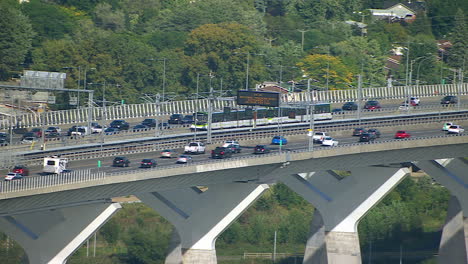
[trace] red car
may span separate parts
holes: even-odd
[[[17,173],[22,175],[23,176],[28,176],[29,174],[29,170],[26,166],[22,165],[18,165],[14,167],[12,171],[13,173]]]
[[[379,102],[374,100],[370,101],[367,101],[365,105],[364,104],[364,109],[370,110],[374,110],[381,109],[381,106]]]
[[[408,131],[398,130],[400,131],[397,131],[394,138],[396,139],[400,139],[409,138],[411,137],[410,133],[406,132]]]

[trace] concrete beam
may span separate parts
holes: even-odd
[[[313,205],[320,212],[315,212],[314,217],[320,218],[312,220],[311,235],[306,248],[304,263],[361,263],[361,257],[357,227],[359,220],[403,179],[408,172],[407,169],[388,167],[351,168],[351,175],[342,178],[330,171],[303,173],[281,178],[283,182]],[[326,249],[326,255],[321,252]],[[319,226],[323,223],[323,229]],[[320,241],[321,237],[325,241]]]
[[[183,264],[213,264],[217,263],[216,257],[215,244],[216,238],[260,196],[269,186],[262,183],[262,185],[242,183],[232,183],[230,184],[210,185],[207,190],[201,191],[197,188],[188,188],[176,190],[137,194],[142,201],[154,209],[174,225],[180,237]],[[181,263],[176,258],[177,254],[174,250],[170,254],[171,262],[166,263]],[[174,245],[170,248],[177,249]]]
[[[79,206],[14,215],[0,217],[0,227],[3,232],[11,237],[22,246],[26,253],[30,264],[61,264],[66,263],[67,258],[72,254],[114,214],[122,207],[117,203],[100,203],[98,204],[88,204]]]
[[[438,182],[444,186],[451,192],[452,196],[450,200],[445,224],[443,228],[441,240],[439,247],[439,254],[438,263],[454,263],[467,264],[468,262],[468,173],[468,162],[463,158],[457,159],[448,159],[417,162],[417,166],[424,171]]]

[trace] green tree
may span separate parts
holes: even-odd
[[[120,233],[120,228],[119,230],[118,222],[113,218],[112,217],[100,230],[100,232],[101,234],[108,243],[113,244],[111,243],[115,243],[118,241]]]
[[[386,57],[376,40],[371,40],[361,37],[352,37],[347,40],[340,42],[332,46],[333,53],[341,58],[344,64],[350,68],[355,74],[362,73],[364,82],[368,81],[373,86],[380,86],[385,85],[385,75],[384,68]]]
[[[255,36],[249,28],[240,24],[232,23],[222,23],[220,24],[210,24],[204,25],[192,31],[187,39],[185,52],[189,57],[186,62],[187,67],[186,74],[187,85],[193,87],[198,73],[206,75],[210,72],[214,72],[217,77],[222,77],[224,86],[229,89],[237,89],[243,86],[247,64],[247,56],[249,60],[249,79],[254,80],[259,80],[264,76],[266,72],[262,56],[253,55],[260,53],[260,44]]]
[[[297,64],[303,71],[308,77],[317,80],[320,84],[320,85],[324,86],[328,83],[329,87],[333,89],[340,89],[349,88],[349,85],[352,83],[353,77],[352,71],[348,67],[344,65],[340,58],[328,55],[317,54],[313,54],[307,56]]]
[[[468,28],[466,22],[466,17],[462,9],[458,9],[456,14],[455,21],[455,26],[450,37],[450,39],[453,45],[451,49],[450,54],[448,61],[449,65],[455,68],[461,68],[466,67],[468,59]]]
[[[75,21],[71,15],[62,7],[57,5],[38,0],[32,0],[28,3],[23,3],[24,7],[23,9],[25,13],[31,21],[34,31],[37,32],[37,37],[35,41],[35,46],[39,46],[42,41],[49,39],[60,39],[72,33]]]
[[[19,69],[19,65],[24,62],[26,55],[30,50],[32,45],[32,39],[34,35],[31,25],[27,17],[20,12],[15,6],[9,2],[0,2],[0,27],[0,80],[6,80],[11,77],[11,72]]]
[[[114,10],[110,4],[106,3],[101,3],[96,6],[94,13],[95,17],[95,21],[98,26],[104,29],[108,29],[113,30],[117,32],[121,31],[125,29],[125,16],[123,12],[119,10]]]
[[[165,255],[167,248],[167,238],[165,239],[159,234],[151,233],[147,233],[135,228],[132,230],[131,235],[126,241],[127,246],[128,250],[128,259],[129,263],[136,264],[159,264],[164,263]]]

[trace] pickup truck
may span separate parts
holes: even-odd
[[[184,148],[184,153],[187,154],[204,154],[205,152],[205,148],[206,148],[204,143],[198,142],[191,142],[186,146]]]
[[[313,142],[316,143],[322,143],[322,142],[326,137],[330,137],[330,135],[328,133],[324,132],[315,132],[313,135]]]

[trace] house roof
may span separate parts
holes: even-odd
[[[411,16],[415,15],[416,12],[409,8],[403,4],[399,3],[399,4],[394,5],[386,9],[370,9],[370,12],[375,16],[390,17],[394,17],[402,19]]]
[[[426,10],[426,2],[423,0],[411,0],[407,1],[391,0],[386,0],[388,1],[384,1],[383,6],[384,9],[387,9],[392,7],[398,4],[402,4],[406,6],[408,8],[415,12],[424,11]]]

